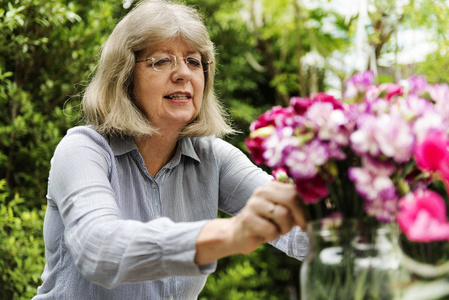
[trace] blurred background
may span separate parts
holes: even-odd
[[[227,139],[247,153],[243,143],[252,120],[274,105],[287,106],[291,96],[306,96],[318,92],[326,92],[340,98],[346,81],[354,72],[372,69],[378,82],[399,81],[410,76],[425,76],[429,83],[449,82],[449,0],[187,0],[183,2],[198,8],[216,45],[217,61],[216,91],[228,110],[235,127],[243,133]],[[70,127],[83,124],[80,106],[82,93],[93,73],[100,48],[117,22],[136,2],[131,0],[8,0],[0,0],[0,299],[29,299],[35,294],[45,262],[42,232],[49,163],[56,145]],[[299,299],[299,262],[286,256],[270,246],[262,246],[249,256],[239,255],[220,260],[217,271],[210,276],[199,299]]]

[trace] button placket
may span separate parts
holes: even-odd
[[[152,196],[151,198],[153,199],[152,204],[154,207],[153,211],[155,219],[156,218],[160,218],[162,214],[161,209],[160,198],[159,187],[157,183],[153,181],[151,181],[150,186],[150,192]]]

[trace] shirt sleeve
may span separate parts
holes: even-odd
[[[214,147],[218,161],[220,165],[220,209],[232,215],[236,214],[245,206],[246,202],[256,188],[268,183],[274,178],[260,168],[253,164],[250,160],[242,151],[228,143],[220,139],[216,139]],[[309,245],[308,235],[297,226],[288,233],[269,243],[288,255],[302,261],[307,254]]]
[[[110,183],[112,161],[114,157],[106,141],[99,135],[72,134],[65,137],[58,146],[53,157],[49,180],[49,199],[57,205],[64,227],[65,242],[79,271],[90,281],[108,288],[112,288],[122,283],[127,283],[158,279],[163,277],[179,275],[194,276],[213,271],[213,267],[198,267],[194,262],[197,236],[207,221],[176,223],[167,218],[160,218],[146,223],[133,220],[123,220],[115,199],[115,193]]]
[[[217,161],[219,168],[219,208],[223,211],[231,215],[235,215],[243,208],[255,189],[273,180],[273,177],[268,174],[260,168],[253,164],[245,154],[241,150],[230,144],[220,139],[214,139],[214,148]]]

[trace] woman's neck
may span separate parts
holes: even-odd
[[[135,141],[137,147],[144,161],[147,171],[155,178],[157,174],[170,160],[174,155],[178,139],[178,134],[169,136],[165,135],[158,135],[147,137],[142,138]]]

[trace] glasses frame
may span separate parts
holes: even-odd
[[[187,59],[190,58],[198,59],[196,58],[191,56],[183,57],[178,57],[172,54],[168,54],[168,56],[173,57],[174,57],[174,62],[173,66],[170,71],[172,71],[176,70],[178,63],[179,59],[183,60],[186,65],[188,65]],[[154,64],[156,60],[154,57],[151,57],[140,60],[137,60],[136,63],[147,62],[151,62],[151,65],[153,69],[154,70],[158,72],[164,71],[157,69],[154,65]],[[205,62],[201,60],[200,61],[202,65],[203,73],[207,73],[209,65],[213,62],[209,60],[210,61]]]

